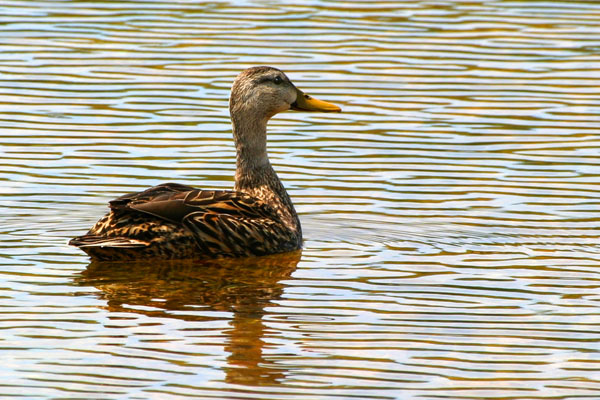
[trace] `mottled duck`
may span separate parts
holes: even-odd
[[[85,235],[72,239],[69,243],[80,248],[94,260],[127,260],[238,257],[259,256],[296,250],[302,247],[302,232],[300,222],[289,196],[270,163],[267,152],[267,138],[266,129],[268,120],[276,114],[290,109],[307,111],[340,112],[339,106],[310,97],[295,87],[285,74],[276,68],[262,66],[247,69],[239,74],[233,83],[229,104],[237,159],[234,191],[205,190],[174,183],[165,183],[137,193],[127,194],[109,202],[110,211],[95,224]]]

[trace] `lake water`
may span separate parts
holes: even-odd
[[[0,5],[0,397],[36,399],[234,399],[305,400],[378,399],[600,399],[600,3],[569,1],[227,1],[65,1],[7,0]],[[342,106],[343,114],[282,113],[270,122],[269,153],[300,214],[306,240],[303,252],[230,262],[94,264],[80,251],[67,245],[68,238],[85,233],[105,211],[108,199],[170,180],[205,188],[232,188],[235,162],[227,105],[231,81],[242,69],[255,65],[279,66],[305,92]]]

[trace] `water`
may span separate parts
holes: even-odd
[[[103,2],[11,0],[0,5],[0,397],[107,399],[600,399],[600,165],[598,158],[600,143],[600,3],[561,1],[448,1],[328,2],[138,1]],[[83,253],[66,245],[67,240],[86,231],[105,211],[108,199],[169,180],[208,188],[231,188],[235,157],[227,108],[231,80],[245,67],[265,64],[280,67],[307,93],[342,106],[343,114],[280,113],[270,124],[269,153],[300,214],[306,239],[302,253],[232,262],[91,265]]]

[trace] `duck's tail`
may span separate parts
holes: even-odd
[[[120,237],[109,237],[93,235],[83,235],[70,240],[68,244],[82,249],[99,247],[102,248],[140,248],[150,246],[149,242],[136,239]]]

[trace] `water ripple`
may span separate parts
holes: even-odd
[[[1,397],[64,398],[406,399],[595,398],[600,391],[598,287],[600,177],[599,148],[600,5],[588,1],[545,1],[297,2],[168,1],[72,2],[8,0],[0,4],[0,261]],[[227,105],[231,81],[242,68],[259,64],[279,66],[305,91],[341,105],[345,112],[337,115],[284,113],[270,122],[269,153],[301,216],[306,241],[303,253],[230,263],[95,265],[65,242],[86,230],[106,209],[107,199],[168,180],[209,188],[231,188],[235,164]]]

